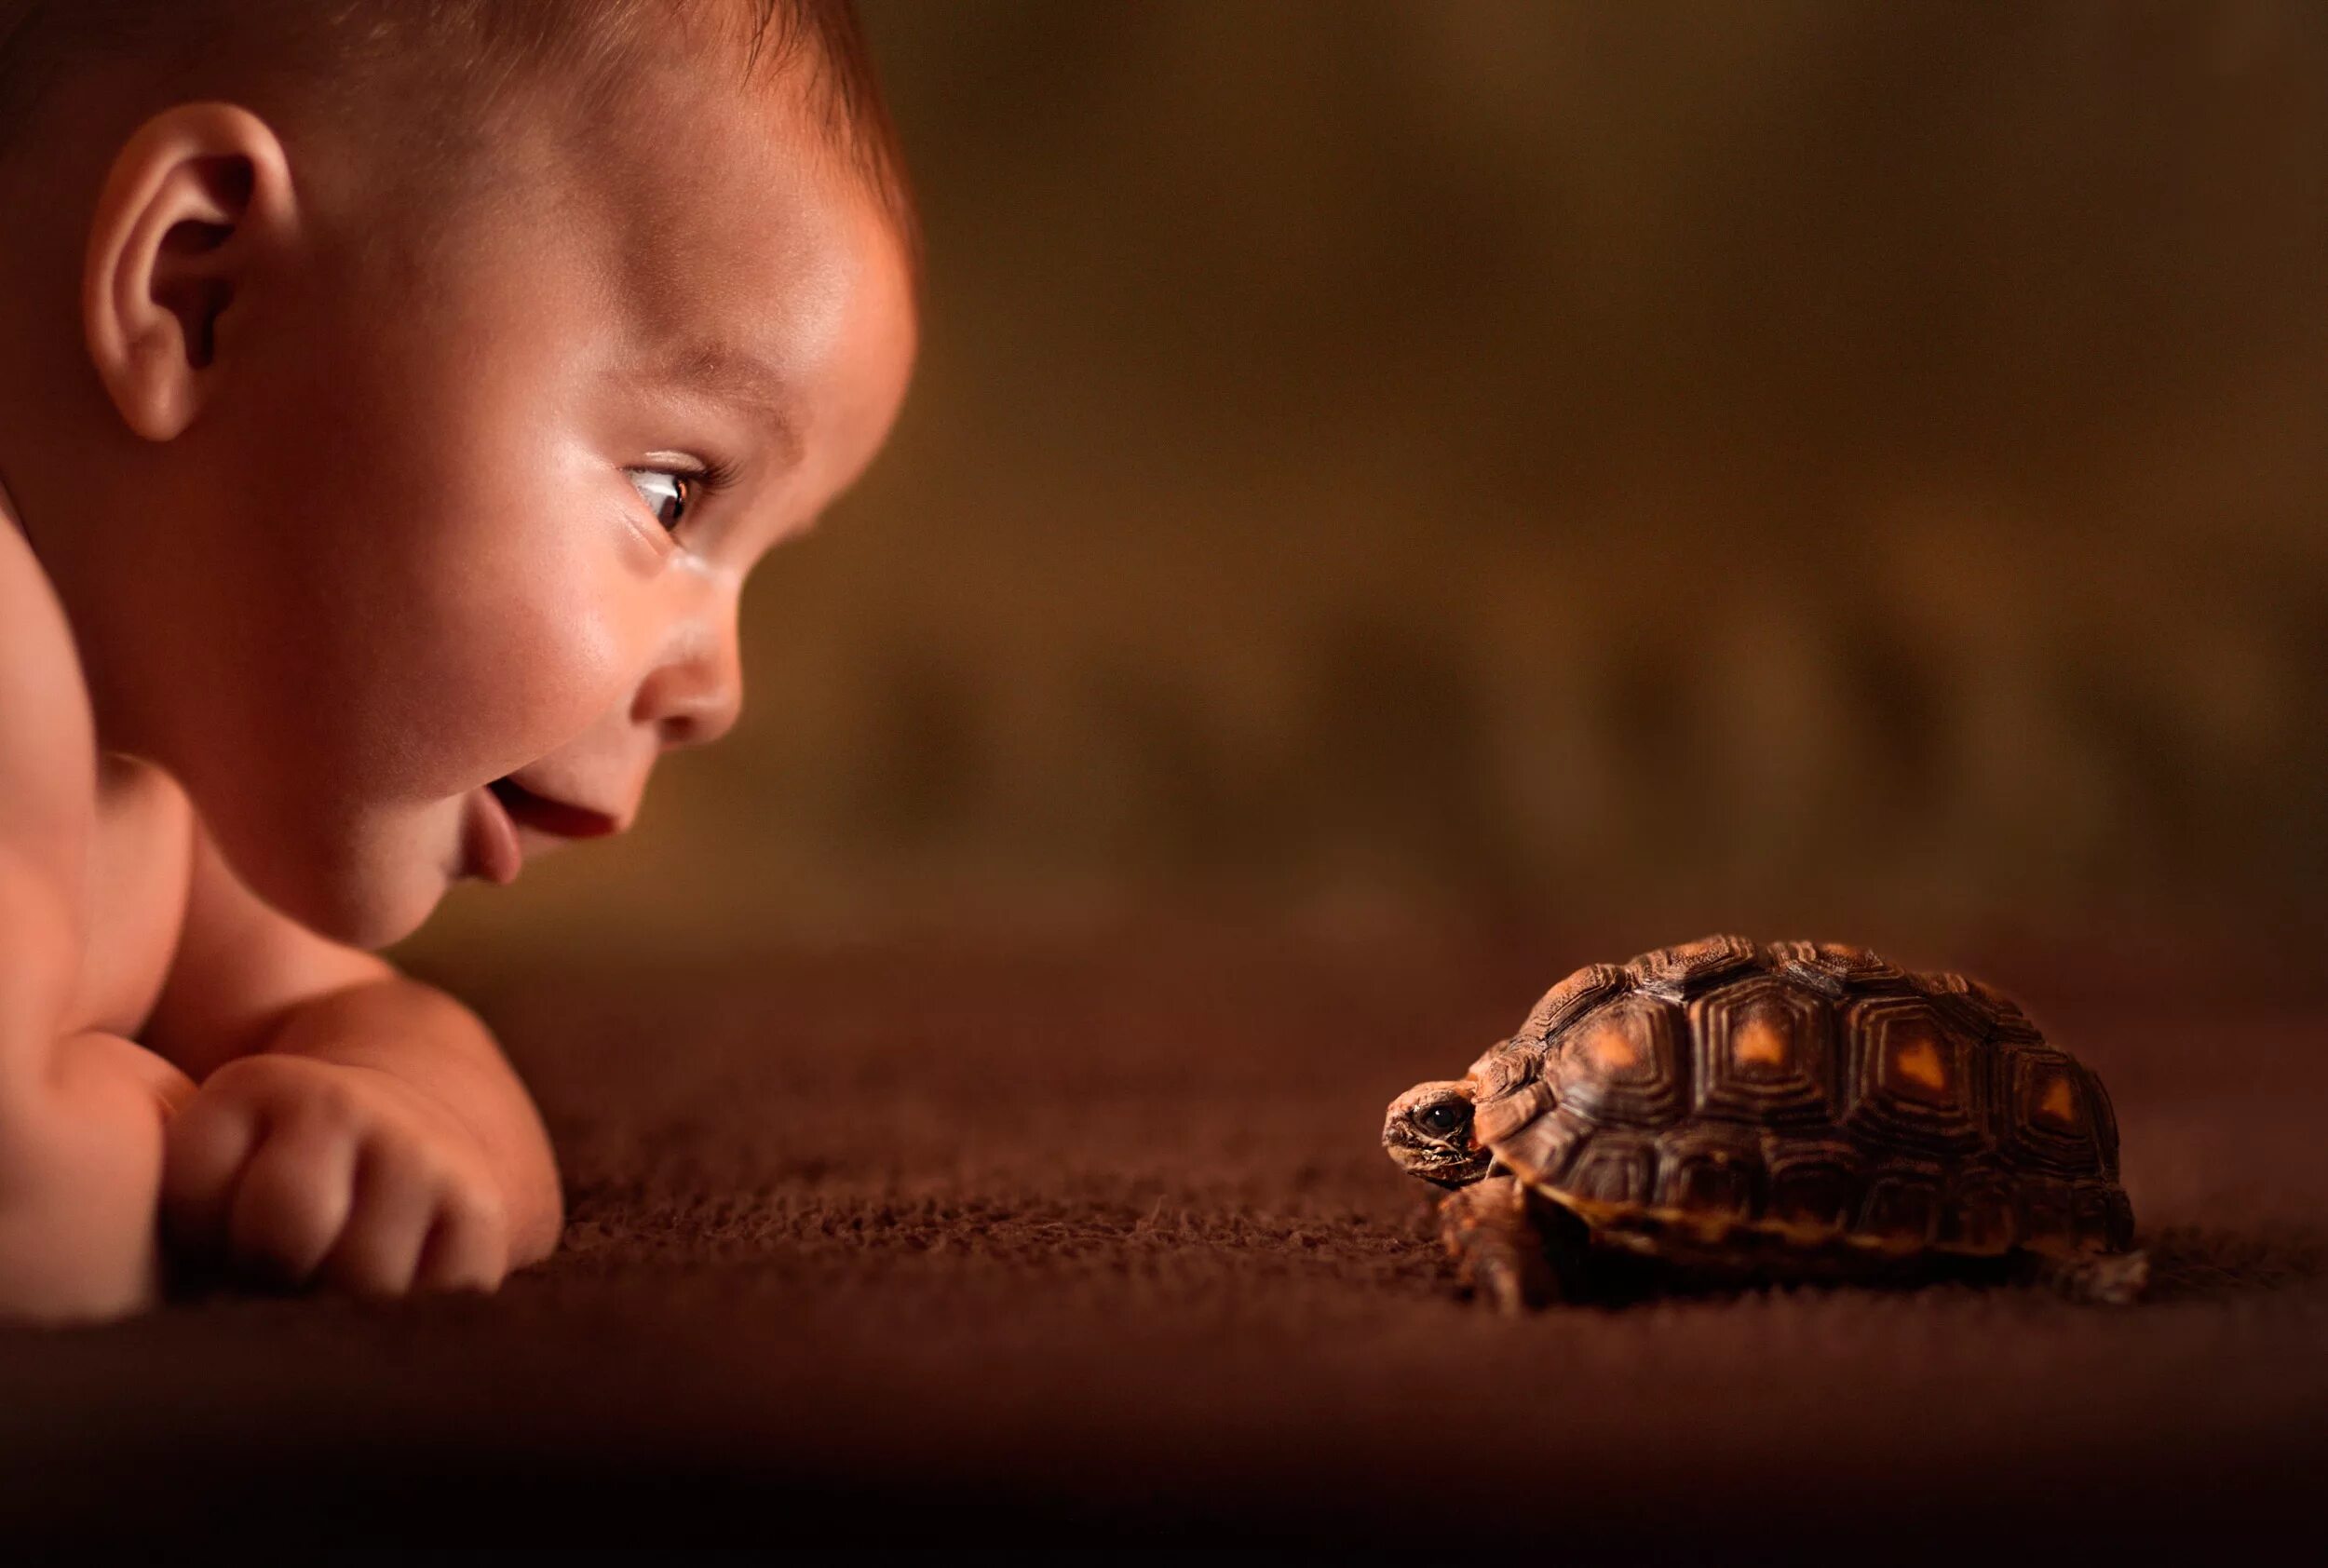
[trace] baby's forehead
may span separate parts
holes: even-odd
[[[789,10],[772,0],[740,0],[736,4],[682,7],[677,34],[652,36],[601,60],[589,91],[549,96],[580,115],[577,139],[612,198],[667,236],[684,219],[734,218],[727,227],[745,231],[785,207],[798,213],[861,207],[875,212],[918,281],[921,237],[900,148],[848,8],[827,3],[797,6],[805,21],[774,29],[781,47],[770,47],[767,17]],[[739,29],[737,16],[758,16],[761,27]],[[669,253],[671,242],[658,237],[646,254]]]
[[[513,235],[512,243],[591,248],[626,311],[659,339],[683,329],[695,293],[778,276],[812,284],[832,269],[862,264],[871,250],[894,251],[917,283],[919,234],[900,176],[834,130],[823,67],[800,54],[748,70],[738,64],[732,41],[699,36],[672,48],[631,57],[618,69],[619,79],[587,92],[564,90],[552,79],[508,108],[477,174],[492,210],[528,216],[533,232]]]
[[[670,152],[656,172],[662,183],[685,182],[672,161],[689,153],[709,159],[697,120],[706,105],[752,106],[779,119],[801,159],[852,169],[917,260],[919,238],[898,141],[852,7],[844,0],[73,0],[72,5],[0,0],[0,148],[40,143],[42,106],[120,95],[120,123],[131,124],[171,102],[206,99],[242,102],[319,142],[344,138],[391,186],[455,204],[472,186],[499,191],[527,171],[512,168],[508,140],[548,126],[576,149],[602,157],[624,143]],[[694,88],[697,102],[675,113],[673,88]]]
[[[859,174],[820,152],[807,115],[795,103],[691,88],[677,91],[659,107],[613,134],[626,145],[589,161],[586,172],[595,250],[605,270],[608,298],[629,331],[678,374],[728,385],[749,385],[760,359],[782,361],[818,356],[837,327],[836,318],[871,273],[909,267],[904,237]]]
[[[567,90],[550,77],[503,107],[504,121],[475,159],[480,200],[457,204],[474,219],[449,255],[500,275],[492,297],[508,302],[522,321],[494,319],[493,332],[519,331],[541,352],[507,359],[562,375],[578,371],[609,391],[651,379],[657,388],[753,412],[752,426],[816,451],[803,476],[859,469],[900,399],[917,340],[918,237],[900,172],[834,129],[827,68],[808,50],[742,65],[732,37],[700,31],[668,48],[635,53],[589,91]]]
[[[599,116],[582,136],[562,137],[554,124],[530,137],[556,167],[559,192],[543,195],[499,241],[496,260],[559,257],[561,294],[576,302],[570,320],[530,319],[552,335],[591,341],[595,385],[715,403],[772,442],[779,463],[800,460],[804,484],[845,484],[871,457],[893,415],[914,356],[918,321],[910,242],[879,190],[827,143],[813,104],[776,88],[658,65],[628,86],[624,114]]]

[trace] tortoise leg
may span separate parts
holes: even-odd
[[[1440,1204],[1441,1233],[1449,1251],[1457,1261],[1459,1280],[1472,1294],[1508,1316],[1551,1304],[1560,1298],[1559,1279],[1546,1254],[1547,1239],[1529,1211],[1523,1190],[1514,1177],[1492,1177],[1455,1191]]]
[[[2138,1300],[2148,1283],[2149,1263],[2146,1251],[2057,1256],[2031,1252],[2019,1254],[2024,1277],[2051,1288],[2070,1300],[2087,1304],[2127,1305]]]

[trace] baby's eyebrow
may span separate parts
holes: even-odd
[[[697,339],[660,354],[649,376],[661,384],[708,395],[765,415],[782,460],[788,465],[799,461],[802,446],[796,412],[798,399],[791,383],[765,359],[751,352],[719,341]]]

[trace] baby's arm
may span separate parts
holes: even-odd
[[[75,648],[64,613],[7,506],[0,496],[0,1093],[23,1088],[26,1075],[46,1064],[77,984],[86,916],[87,861],[94,823],[97,759],[93,722]]]
[[[117,1316],[150,1303],[158,1282],[154,1217],[168,1108],[192,1092],[183,1075],[129,1041],[70,1025],[87,928],[88,862],[95,813],[96,759],[93,723],[74,647],[62,608],[0,496],[0,1317],[70,1319]]]
[[[381,958],[322,939],[279,914],[243,887],[203,833],[198,839],[184,939],[145,1040],[200,1080],[200,1089],[169,1126],[163,1206],[172,1240],[193,1250],[224,1254],[288,1283],[315,1279],[366,1294],[397,1294],[412,1289],[494,1289],[508,1272],[552,1251],[562,1222],[559,1181],[547,1134],[531,1101],[481,1021],[445,994],[405,978]]]

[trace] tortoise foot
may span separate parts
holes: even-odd
[[[2148,1284],[2149,1262],[2146,1251],[2135,1250],[2115,1253],[2100,1253],[2073,1257],[2026,1256],[2028,1277],[2061,1293],[2064,1298],[2086,1304],[2124,1305],[2139,1301]]]
[[[1459,1282],[1469,1293],[1507,1316],[1551,1304],[1560,1298],[1559,1281],[1546,1256],[1546,1239],[1530,1212],[1523,1187],[1511,1177],[1495,1177],[1456,1190],[1440,1205],[1441,1234],[1457,1266]]]

